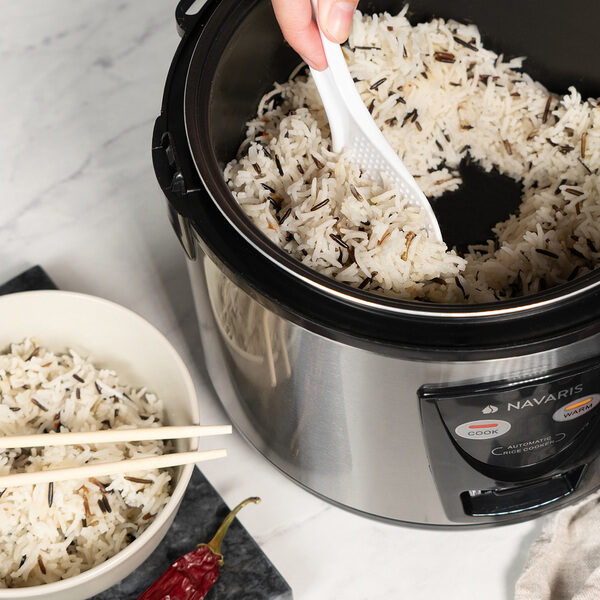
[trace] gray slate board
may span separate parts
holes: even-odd
[[[118,584],[98,595],[91,600],[134,600],[180,556],[194,549],[198,543],[209,541],[229,511],[224,501],[200,471],[196,467],[172,527],[152,555],[134,572]],[[291,588],[241,524],[236,518],[223,543],[222,551],[225,558],[220,578],[208,594],[205,600],[292,600]],[[37,266],[29,269],[0,287],[0,295],[15,292],[57,288],[53,282],[41,267]],[[248,506],[245,510],[261,510],[260,504]]]

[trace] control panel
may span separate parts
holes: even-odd
[[[520,469],[543,463],[566,451],[585,433],[591,422],[595,420],[600,411],[600,362],[594,361],[575,369],[565,370],[540,377],[522,381],[489,383],[485,385],[462,386],[450,388],[423,389],[421,396],[434,402],[445,427],[455,444],[467,456],[484,465],[506,469]]]
[[[465,516],[501,516],[545,506],[567,496],[576,491],[585,468],[600,452],[600,359],[594,359],[538,375],[516,380],[450,385],[425,385],[418,390],[424,432],[430,463],[442,501],[450,518],[463,521]]]

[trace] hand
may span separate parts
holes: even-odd
[[[328,66],[316,23],[313,19],[312,12],[311,0],[272,0],[274,11],[285,38],[308,65],[318,70],[323,70]],[[318,21],[325,35],[332,41],[341,44],[348,38],[352,22],[352,17],[359,0],[318,0]]]

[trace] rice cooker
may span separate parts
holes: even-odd
[[[243,140],[244,125],[255,113],[260,99],[276,81],[285,81],[300,59],[283,40],[268,0],[209,0],[192,15],[192,0],[183,0],[176,8],[176,18],[182,37],[167,78],[161,112],[155,124],[152,147],[154,170],[167,201],[170,221],[186,253],[208,371],[217,394],[237,428],[268,460],[304,488],[341,507],[389,521],[441,526],[473,526],[508,523],[530,518],[575,501],[600,486],[600,274],[597,270],[558,287],[524,297],[482,305],[444,305],[391,299],[343,285],[304,266],[267,240],[242,213],[228,189],[222,173]],[[480,2],[473,0],[413,0],[409,14],[413,23],[436,16],[477,23],[487,46],[510,56],[528,56],[525,69],[553,91],[562,92],[572,83],[585,94],[599,94],[600,73],[595,62],[600,5],[582,0],[548,0]],[[450,240],[458,229],[476,230],[480,214],[462,207],[457,215],[439,216],[445,239]],[[399,11],[401,1],[360,2],[362,11]],[[475,191],[480,197],[492,198],[500,183],[492,176]]]

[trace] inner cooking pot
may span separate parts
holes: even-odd
[[[223,168],[235,155],[242,140],[246,122],[254,116],[260,99],[276,81],[285,81],[300,60],[283,39],[268,0],[209,0],[198,14],[188,16],[185,11],[193,2],[182,2],[178,8],[178,21],[185,33],[166,86],[162,118],[158,119],[154,139],[155,167],[171,206],[173,221],[182,238],[196,237],[203,249],[222,266],[235,283],[293,321],[341,341],[348,335],[361,345],[382,344],[391,348],[430,350],[438,356],[446,350],[499,356],[509,347],[532,345],[539,349],[580,338],[595,324],[600,313],[600,274],[597,270],[568,283],[537,294],[495,303],[475,305],[439,305],[386,298],[341,284],[303,265],[266,239],[242,212],[224,181]],[[600,15],[600,6],[577,0],[567,4],[561,0],[505,0],[497,2],[420,0],[411,2],[409,16],[413,23],[437,16],[476,23],[482,32],[484,45],[510,56],[528,56],[524,69],[554,92],[563,92],[573,84],[584,94],[595,95],[600,89],[600,72],[590,59],[599,49],[594,25]],[[392,0],[361,2],[360,10],[398,12],[404,3]],[[474,189],[479,193],[497,185],[492,181]],[[442,220],[442,230],[452,233],[452,224]]]

